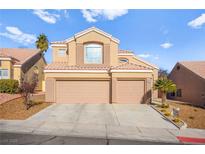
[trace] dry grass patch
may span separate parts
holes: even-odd
[[[205,109],[185,104],[181,104],[170,101],[167,102],[172,106],[176,108],[180,108],[179,117],[181,119],[186,122],[189,128],[194,128],[205,129]]]
[[[23,120],[28,118],[33,115],[42,110],[50,105],[51,105],[51,103],[41,102],[35,103],[37,104],[33,106],[28,110],[26,110],[26,107],[24,103],[23,104],[24,99],[23,98],[19,98],[2,104],[0,104],[0,119],[9,120]]]

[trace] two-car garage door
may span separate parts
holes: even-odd
[[[67,81],[60,80],[62,81],[56,81],[56,102],[59,103],[110,103],[110,82],[108,81],[95,81],[91,80],[81,81],[65,80]],[[140,103],[142,102],[145,90],[145,82],[142,80],[118,80],[116,84],[116,92],[115,90],[116,103]]]
[[[56,102],[59,103],[109,103],[109,81],[56,81]]]

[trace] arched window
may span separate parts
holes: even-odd
[[[130,61],[126,58],[120,58],[119,61],[121,63],[128,62]]]
[[[84,63],[87,64],[102,64],[102,46],[101,44],[91,43],[89,44],[85,44],[84,47]]]
[[[32,71],[36,74],[39,74],[39,70],[37,66],[34,66],[34,70]]]

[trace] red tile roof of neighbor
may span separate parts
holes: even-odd
[[[15,64],[19,64],[20,65],[24,63],[29,59],[38,53],[39,53],[39,50],[35,49],[21,48],[0,48],[0,57],[8,58],[12,58],[13,59]]]
[[[47,65],[45,68],[45,70],[104,70],[108,71],[109,70],[151,70],[151,68],[131,63],[127,63],[121,64],[117,66],[113,67],[105,66],[83,66],[75,65],[69,66],[68,63],[64,62],[55,62],[57,63],[52,63]]]
[[[182,62],[178,62],[181,64],[186,67],[186,68],[190,70],[201,77],[205,79],[205,61],[184,61]]]
[[[4,53],[1,53],[1,50],[0,53],[0,57],[7,58],[12,58]]]

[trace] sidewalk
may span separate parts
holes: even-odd
[[[0,121],[0,132],[29,134],[36,135],[34,134],[41,135],[66,136],[73,137],[101,138],[102,139],[112,139],[127,140],[147,142],[156,142],[176,144],[182,143],[195,144],[204,144],[203,139],[205,139],[205,130],[193,129],[184,129],[180,130],[176,129],[154,128],[135,127],[125,126],[98,125],[82,124],[77,124],[61,122],[50,122],[34,121],[36,122],[26,120],[24,121],[8,121]],[[194,142],[198,140],[186,140],[187,137],[191,138],[200,139],[201,142]],[[184,141],[179,137],[186,137]]]

